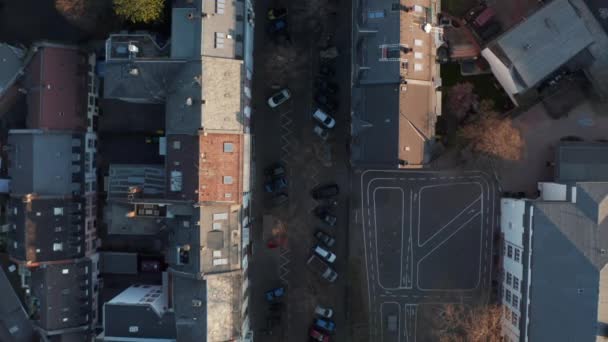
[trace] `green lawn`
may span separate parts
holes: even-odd
[[[442,0],[442,10],[454,16],[458,17],[462,17],[466,14],[468,10],[477,5],[478,1],[476,0]]]
[[[443,92],[445,97],[449,91],[449,88],[455,84],[461,82],[471,82],[474,86],[474,92],[478,95],[480,100],[489,99],[494,101],[496,110],[501,112],[511,108],[511,103],[506,93],[502,89],[496,87],[497,82],[492,74],[477,75],[471,76],[462,76],[460,73],[460,67],[456,62],[451,64],[445,64],[441,66],[441,73]]]

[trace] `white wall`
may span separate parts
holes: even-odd
[[[502,305],[503,303],[503,335],[513,341],[519,341],[519,337],[520,333],[518,323],[521,316],[522,299],[523,259],[524,214],[527,201],[515,199],[505,198],[501,200],[501,230],[504,238],[503,253]],[[517,318],[515,325],[512,317],[515,314]],[[517,301],[513,301],[516,297]]]

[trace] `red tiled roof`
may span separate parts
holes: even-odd
[[[200,136],[199,177],[199,202],[217,202],[240,203],[242,188],[242,135],[238,134],[221,134],[209,133]],[[232,144],[232,152],[225,152],[226,143]]]
[[[73,130],[82,131],[86,129],[86,112],[87,74],[88,66],[86,57],[75,48],[65,47],[41,47],[26,69],[26,81],[25,85],[27,92],[28,114],[27,122],[28,128],[36,128],[54,130]]]

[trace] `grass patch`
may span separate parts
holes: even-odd
[[[502,112],[512,108],[512,104],[506,93],[499,87],[497,87],[498,83],[491,74],[464,76],[460,75],[460,66],[456,63],[449,64],[445,64],[441,66],[442,87],[444,88],[444,99],[443,104],[445,109],[445,97],[450,87],[460,82],[469,82],[473,84],[475,93],[479,96],[479,101],[486,99],[494,101],[495,107],[498,112]]]
[[[448,13],[457,17],[463,17],[467,12],[471,8],[475,6],[478,2],[477,0],[444,0],[442,3],[442,10]]]

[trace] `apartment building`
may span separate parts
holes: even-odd
[[[504,239],[503,254],[502,302],[504,310],[502,324],[502,331],[505,341],[536,341],[540,340],[563,341],[600,341],[608,338],[608,307],[603,299],[606,295],[606,264],[608,260],[608,220],[608,177],[605,171],[608,166],[608,145],[600,143],[561,143],[556,150],[556,172],[554,181],[538,183],[539,197],[533,200],[503,198],[501,202],[501,230]]]
[[[168,231],[168,248],[165,254],[168,267],[162,287],[167,295],[167,312],[173,316],[173,326],[162,332],[146,334],[145,338],[163,338],[180,341],[205,340],[211,341],[248,340],[252,338],[248,315],[247,266],[249,230],[251,140],[250,133],[253,30],[253,7],[251,1],[176,1],[172,10],[171,40],[161,45],[153,34],[141,33],[134,34],[124,33],[111,35],[106,42],[106,59],[103,64],[104,98],[140,104],[165,104],[165,135],[160,140],[159,152],[164,158],[164,165],[147,165],[148,168],[163,168],[163,191],[150,192],[157,184],[152,178],[139,178],[142,184],[131,184],[122,200],[116,191],[117,175],[110,174],[108,196],[113,193],[109,225],[112,232],[119,234],[122,226],[132,233]],[[115,321],[104,321],[105,340],[113,341]],[[127,329],[127,336],[140,337],[141,332],[150,330],[133,323],[137,328]]]

